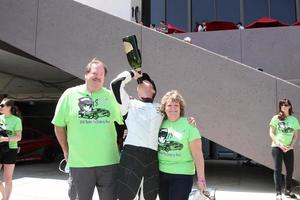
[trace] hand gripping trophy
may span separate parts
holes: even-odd
[[[141,69],[142,61],[140,52],[138,48],[138,45],[136,35],[132,35],[130,36],[124,37],[123,40],[124,50],[127,56],[127,59],[132,69],[139,73],[141,73]]]

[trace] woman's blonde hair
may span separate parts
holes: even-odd
[[[176,90],[172,90],[168,92],[162,97],[160,107],[160,111],[165,115],[165,119],[167,117],[165,112],[166,104],[169,102],[178,102],[180,106],[180,115],[181,117],[185,116],[185,105],[186,107],[185,101],[181,94]]]

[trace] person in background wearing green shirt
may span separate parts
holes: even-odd
[[[185,116],[185,102],[182,96],[175,89],[165,94],[162,99],[160,108],[161,112],[165,114],[165,118],[162,124],[159,132],[158,147],[159,168],[160,174],[159,196],[160,200],[188,200],[193,184],[193,178],[195,174],[195,164],[198,178],[197,185],[199,189],[203,192],[206,186],[206,183],[204,169],[204,162],[202,148],[201,136],[197,128],[190,124]]]
[[[107,68],[105,64],[99,60],[94,59],[86,66],[85,77],[85,84],[70,88],[65,91],[60,98],[57,104],[54,117],[52,121],[55,127],[55,134],[60,144],[70,169],[69,178],[69,196],[71,200],[92,200],[95,187],[97,188],[100,200],[114,200],[116,193],[117,165],[119,162],[119,153],[117,143],[117,135],[114,123],[123,124],[123,120],[119,106],[116,101],[110,90],[103,87],[107,72]]]
[[[0,171],[3,166],[3,182],[0,183],[0,191],[2,194],[2,200],[9,200],[12,189],[12,182],[13,174],[17,157],[18,146],[17,142],[21,140],[22,136],[22,122],[20,117],[20,113],[18,109],[15,105],[13,100],[4,97],[0,105],[0,130],[1,134],[0,139],[1,148],[0,157]]]
[[[295,194],[291,190],[292,184],[292,180],[294,165],[294,153],[293,148],[298,136],[298,131],[300,127],[298,119],[292,115],[293,111],[291,102],[287,99],[282,99],[284,100],[279,101],[279,113],[272,118],[270,124],[270,128],[269,133],[272,140],[272,155],[274,162],[275,166],[274,175],[275,188],[276,192],[276,200],[282,200],[281,190],[282,184],[282,178],[281,174],[282,170],[282,162],[283,160],[286,168],[285,187],[285,195],[291,198],[297,198]]]

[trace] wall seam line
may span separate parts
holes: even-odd
[[[37,7],[36,22],[36,27],[35,34],[35,38],[34,43],[35,41],[34,48],[34,54],[36,57],[37,49],[37,37],[38,23],[39,9],[39,0],[37,0]]]

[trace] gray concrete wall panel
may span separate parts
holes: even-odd
[[[9,44],[25,51],[30,54],[34,55],[35,49],[35,42],[36,24],[38,5],[38,0],[25,0],[27,1],[17,0],[14,1],[10,0],[1,0],[0,7],[0,25],[1,29],[0,34],[0,40],[4,41]]]
[[[300,79],[300,59],[299,55],[300,43],[299,37],[300,33],[299,27],[295,26],[290,26],[288,27],[262,28],[255,29],[235,30],[189,33],[179,34],[175,34],[172,36],[182,39],[187,36],[192,37],[192,43],[217,53],[248,65],[254,68],[263,68],[265,72],[276,76],[286,80]]]
[[[242,62],[246,64],[250,65],[254,67],[260,67],[264,69],[264,71],[271,74],[286,80],[293,79],[300,79],[300,66],[299,68],[300,60],[299,52],[300,46],[300,41],[299,39],[300,31],[299,27],[275,27],[277,28],[254,29],[250,29],[243,31],[242,38]]]
[[[107,14],[73,1],[64,1],[56,0],[50,1],[44,0],[40,0],[38,25],[37,32],[37,57],[38,57],[78,77],[83,78],[84,68],[89,61],[96,56],[107,64],[109,68],[109,81],[119,70],[114,69],[117,67],[124,67],[124,69],[129,69],[123,48],[122,38],[128,35],[136,34],[140,45],[141,26]]]
[[[237,30],[230,30],[226,31],[222,31],[202,32],[185,33],[172,35],[180,39],[184,39],[187,36],[191,37],[192,41],[192,43],[196,45],[225,56],[235,60],[237,61],[241,61],[241,31]]]

